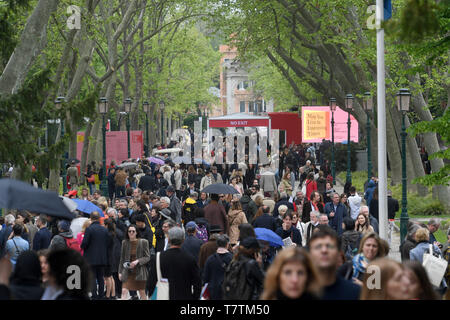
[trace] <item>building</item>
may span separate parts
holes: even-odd
[[[261,96],[254,93],[252,89],[254,82],[249,80],[247,68],[238,60],[236,48],[232,48],[227,45],[221,45],[219,49],[222,54],[221,60],[220,79],[220,94],[221,108],[214,108],[214,111],[209,116],[216,116],[227,115],[235,113],[245,113],[257,115],[263,115],[274,111],[273,100],[267,101]]]

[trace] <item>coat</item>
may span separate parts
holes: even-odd
[[[184,241],[181,247],[184,251],[192,255],[196,262],[197,264],[198,262],[198,258],[201,246],[202,246],[204,242],[196,237],[192,235],[188,235]]]
[[[296,227],[292,226],[291,225],[291,229],[287,230],[285,230],[281,227],[280,227],[274,232],[278,235],[283,239],[290,237],[291,237],[292,242],[297,244],[298,248],[302,246],[302,238],[300,232]]]
[[[142,191],[148,191],[146,190],[153,191],[154,189],[155,180],[154,176],[150,175],[151,174],[146,174],[146,175],[140,178],[138,186]]]
[[[78,169],[74,166],[70,166],[67,170],[67,175],[69,178],[69,182],[71,185],[76,184],[78,184]]]
[[[33,249],[34,251],[38,251],[42,249],[46,249],[49,247],[51,240],[52,236],[50,231],[45,227],[43,227],[36,233],[34,238],[33,241]]]
[[[313,211],[312,208],[313,207],[310,201],[305,201],[304,203],[302,215],[302,222],[305,223],[309,222],[310,220],[310,213]],[[320,202],[316,204],[318,208],[320,213],[325,213],[324,208],[324,206]]]
[[[264,214],[257,218],[252,224],[254,228],[265,228],[274,231],[276,230],[276,219],[272,216],[266,213],[264,213]]]
[[[410,260],[414,260],[419,261],[422,265],[423,261],[423,257],[424,253],[429,253],[429,249],[430,243],[426,242],[427,241],[422,241],[417,244],[415,248],[410,251]],[[441,255],[441,251],[440,250],[437,246],[433,245],[432,244],[434,253]]]
[[[136,250],[136,258],[139,262],[136,266],[136,281],[146,281],[148,278],[148,270],[146,265],[150,260],[150,255],[149,244],[146,239],[138,239]],[[118,268],[118,273],[122,275],[122,282],[126,282],[128,277],[128,271],[122,266],[126,262],[130,262],[130,253],[131,245],[130,240],[123,240],[122,243],[120,260]]]
[[[208,221],[209,225],[217,225],[221,227],[224,233],[228,233],[228,219],[225,210],[223,206],[218,204],[216,201],[211,201],[204,209],[204,216],[207,221]]]
[[[121,186],[126,186],[126,180],[128,176],[125,171],[121,170],[119,171],[117,171],[115,175],[115,183],[116,187]]]
[[[231,210],[228,214],[229,231],[228,233],[230,240],[230,244],[236,244],[238,240],[240,232],[238,228],[240,224],[248,222],[245,213],[241,210]]]
[[[203,269],[205,264],[208,257],[215,253],[218,247],[215,239],[209,239],[207,242],[202,245],[200,249],[199,256],[198,264],[201,270]]]
[[[316,181],[312,180],[307,180],[305,181],[306,189],[306,193],[305,197],[309,200],[310,200],[310,196],[313,191],[317,191],[318,189]]]
[[[224,277],[225,269],[222,267],[224,262],[226,266],[231,262],[233,255],[229,252],[221,254],[215,253],[209,257],[206,261],[202,278],[204,284],[208,282],[208,289],[210,293],[210,300],[222,300],[222,285]]]
[[[86,229],[84,238],[81,244],[81,249],[85,250],[84,251],[84,257],[91,266],[106,266],[108,262],[108,256],[109,236],[108,232],[106,228],[100,225],[99,221],[95,221]]]
[[[279,214],[278,210],[279,206],[284,205],[285,205],[290,209],[294,211],[294,207],[292,203],[287,200],[289,199],[285,198],[280,199],[277,203],[276,203],[273,211],[273,215],[276,219],[277,218]]]
[[[169,209],[174,213],[175,213],[176,222],[181,224],[182,209],[182,205],[180,201],[177,197],[175,193],[170,197],[170,204]]]
[[[372,180],[370,180],[367,186],[367,189],[366,189],[364,198],[366,201],[367,206],[370,206],[370,203],[372,199],[374,190],[376,187],[376,183]]]
[[[280,185],[280,191],[282,188],[284,192],[286,192],[290,197],[292,194],[293,188],[290,180],[284,179],[282,179]]]
[[[260,182],[260,188],[265,192],[273,192],[277,190],[277,185],[275,177],[275,175],[270,173],[264,173],[266,174],[261,174],[259,184]]]
[[[161,277],[168,279],[169,285],[169,300],[198,300],[201,292],[201,282],[199,269],[197,264],[193,257],[188,253],[179,248],[170,248],[160,254],[160,263]],[[157,280],[156,257],[151,260],[149,292],[152,292],[156,286]]]
[[[343,231],[342,227],[343,219],[347,216],[348,212],[346,206],[339,202],[337,206],[335,211],[334,207],[333,202],[330,202],[325,205],[325,215],[326,213],[329,219],[329,225],[337,232],[339,236],[342,235]],[[330,217],[330,212],[335,212],[334,217]]]
[[[247,220],[247,221],[251,221],[255,215],[258,209],[255,202],[247,195],[244,195],[240,200],[241,204],[246,216]]]

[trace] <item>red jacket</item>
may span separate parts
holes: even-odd
[[[312,180],[307,180],[305,181],[306,187],[306,196],[308,200],[310,200],[310,196],[313,191],[317,191],[317,185],[316,181]]]

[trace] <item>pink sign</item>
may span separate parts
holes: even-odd
[[[127,131],[113,131],[109,132],[106,132],[106,163],[108,168],[111,161],[115,160],[117,164],[121,163],[124,160],[128,159],[127,138]],[[143,131],[130,131],[130,152],[131,158],[137,159],[138,158],[142,158],[144,150],[143,139]],[[84,138],[84,132],[77,132],[77,158],[81,161],[81,155],[83,146]],[[99,148],[103,148],[100,144]]]
[[[328,106],[302,106],[302,142],[322,142],[322,139],[329,140],[331,141],[331,131],[332,133],[331,122],[332,114]],[[348,113],[336,106],[336,110],[334,113],[334,139],[335,143],[341,143],[347,141],[348,130],[347,129]],[[325,122],[313,124],[319,128],[323,129],[314,132],[320,132],[322,133],[320,137],[316,136],[315,138],[305,139],[309,136],[309,132],[305,132],[308,128],[308,120],[306,116],[312,112],[317,112],[326,114],[326,117],[316,117],[316,119],[331,119]],[[359,135],[358,133],[359,129],[357,120],[350,114],[351,127],[350,132],[350,140],[355,143],[359,143]]]

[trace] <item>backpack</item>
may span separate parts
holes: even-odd
[[[247,276],[247,264],[248,260],[232,260],[228,265],[225,270],[224,278],[222,286],[222,290],[223,300],[250,300],[252,296],[253,290],[252,286],[248,283]]]
[[[347,244],[347,248],[345,250],[345,256],[346,260],[352,260],[353,258],[357,253],[359,247],[360,241],[362,237],[362,234],[360,234],[360,235],[357,242],[353,245],[351,243]]]
[[[65,238],[64,237],[67,248],[75,250],[81,253],[82,251],[82,250],[79,243],[78,243],[77,239],[73,238],[67,239],[69,238]]]
[[[204,242],[207,242],[209,237],[208,238],[208,234],[207,229],[205,225],[198,225],[196,236],[196,237]]]

